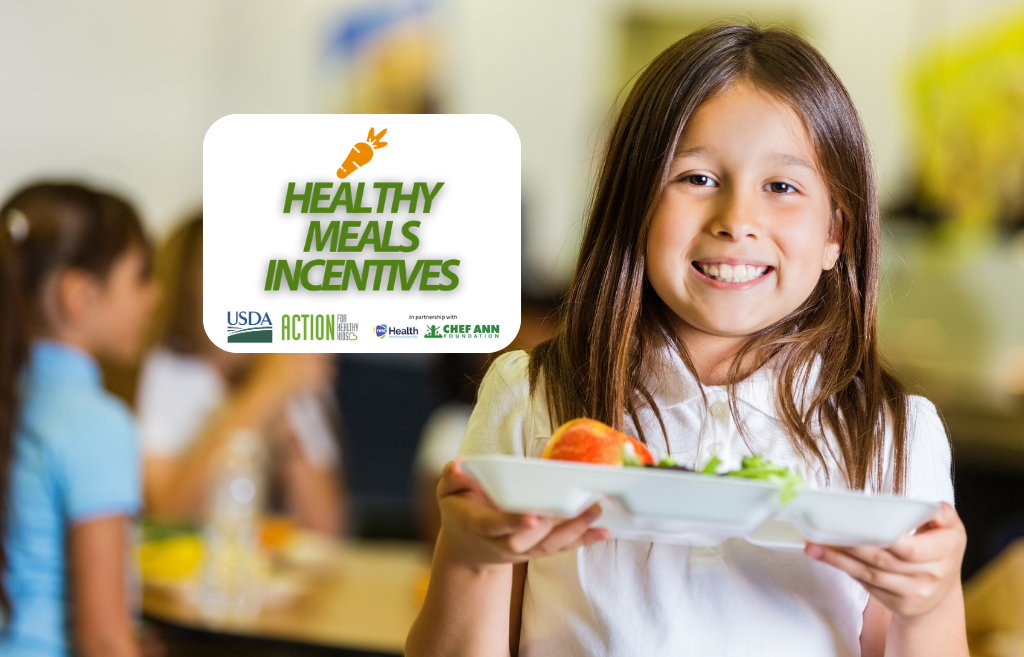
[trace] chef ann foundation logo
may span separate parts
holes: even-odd
[[[498,338],[500,334],[500,325],[496,324],[479,324],[475,325],[465,324],[446,324],[442,327],[438,327],[433,325],[428,326],[429,331],[425,338],[473,339],[485,338],[494,339]]]
[[[261,313],[257,311],[227,311],[227,323],[228,343],[273,343],[273,327],[268,313]]]

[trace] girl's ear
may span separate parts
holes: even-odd
[[[838,207],[834,212],[833,219],[831,223],[831,227],[829,240],[826,244],[823,256],[822,268],[827,271],[832,269],[835,265],[841,252],[843,229],[843,218],[841,210]]]
[[[73,268],[60,274],[56,287],[56,315],[53,319],[65,325],[69,328],[76,327],[87,321],[101,291],[100,286],[93,275]]]

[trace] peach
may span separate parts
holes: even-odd
[[[643,443],[622,433],[603,423],[592,419],[578,418],[565,423],[557,429],[550,439],[542,454],[542,458],[613,465],[624,465],[624,458],[634,461],[633,465],[654,464],[654,459]]]

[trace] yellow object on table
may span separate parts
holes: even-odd
[[[194,534],[187,534],[143,542],[138,551],[139,565],[143,580],[151,582],[158,581],[171,582],[188,581],[193,579],[204,556],[204,547],[201,538]]]

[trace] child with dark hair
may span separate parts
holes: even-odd
[[[329,535],[342,533],[347,515],[345,484],[341,473],[340,418],[329,387],[335,375],[334,360],[329,354],[270,354],[232,353],[219,349],[208,337],[203,326],[203,220],[200,213],[173,233],[157,259],[157,275],[166,293],[157,314],[158,342],[143,360],[136,397],[145,486],[144,497],[147,514],[159,520],[199,521],[207,508],[208,497],[226,459],[232,438],[239,429],[257,430],[272,451],[270,473],[277,485],[279,508],[301,527]]]
[[[20,190],[0,208],[0,480],[0,565],[4,565],[0,587],[0,655],[36,655],[129,656],[138,654],[127,598],[126,574],[129,521],[140,508],[139,466],[134,421],[127,407],[103,389],[97,358],[128,363],[137,357],[156,293],[150,279],[150,250],[135,210],[121,199],[74,184],[38,184]]]
[[[459,453],[539,456],[555,427],[577,417],[592,417],[645,442],[654,456],[697,467],[716,457],[730,470],[755,452],[800,472],[811,487],[901,495],[942,503],[936,518],[886,548],[806,545],[803,554],[777,551],[728,537],[711,547],[609,539],[608,530],[592,526],[602,512],[597,504],[571,520],[501,512],[455,461],[446,467],[438,489],[441,523],[426,600],[408,638],[406,655],[589,655],[968,656],[960,571],[967,536],[953,503],[950,446],[933,404],[909,394],[881,359],[875,330],[880,263],[879,214],[867,139],[848,92],[820,52],[790,30],[723,23],[696,31],[660,53],[637,79],[612,129],[557,336],[526,352],[512,352],[495,361],[484,380]]]

